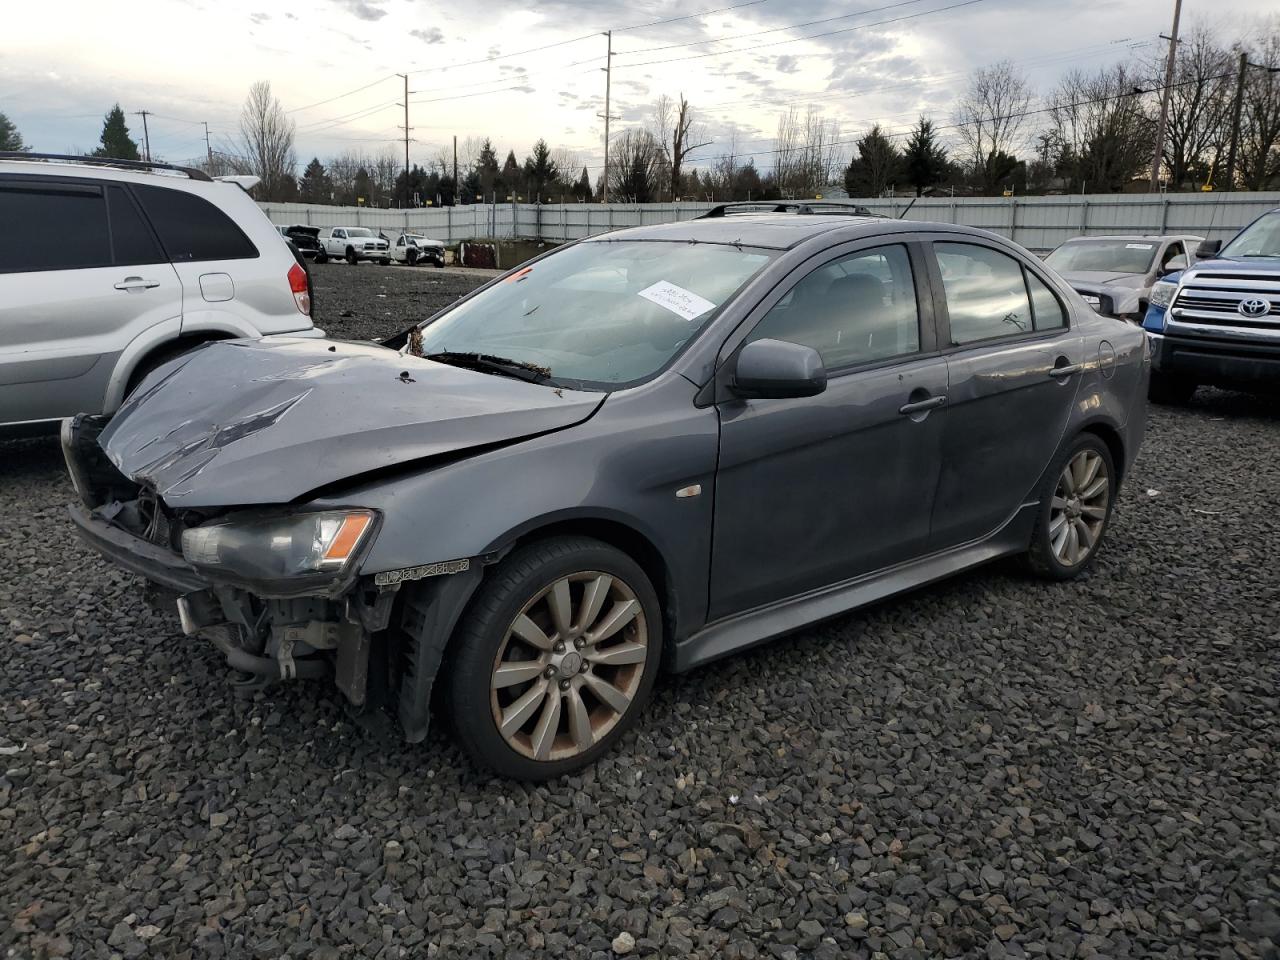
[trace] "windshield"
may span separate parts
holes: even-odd
[[[1241,258],[1254,257],[1280,257],[1280,210],[1265,215],[1248,226],[1222,249],[1220,256]]]
[[[549,383],[600,387],[634,383],[656,373],[690,341],[732,295],[773,257],[771,252],[730,246],[661,241],[593,241],[573,245],[511,275],[423,327],[421,355],[475,353],[513,360],[549,371]]]
[[[370,238],[375,235],[369,229],[363,228],[347,228],[346,231],[348,238]]]
[[[1098,240],[1070,241],[1061,245],[1046,258],[1046,263],[1060,273],[1075,272],[1108,272],[1134,274],[1145,274],[1152,263],[1158,244],[1150,241],[1128,240]]]

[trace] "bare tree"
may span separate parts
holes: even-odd
[[[712,195],[711,199],[724,200],[735,200],[734,191],[741,160],[738,155],[738,132],[736,128],[731,128],[726,150],[716,160],[709,178]]]
[[[269,81],[258,81],[252,85],[241,112],[239,152],[252,173],[260,178],[259,195],[266,200],[282,199],[297,187],[294,178],[296,163],[294,148],[295,123],[287,115],[279,102],[272,94]]]
[[[1076,185],[1087,185],[1096,191],[1118,192],[1151,161],[1153,123],[1144,108],[1134,74],[1122,63],[1087,74],[1076,69],[1067,73],[1050,97],[1050,115],[1053,125],[1052,138],[1058,149],[1057,166]]]
[[[1240,181],[1249,190],[1263,190],[1280,177],[1280,74],[1263,68],[1280,67],[1280,17],[1272,17],[1263,24],[1261,36],[1247,51],[1251,67],[1247,70],[1242,105],[1238,165]]]
[[[1029,83],[1010,61],[1004,60],[991,66],[977,69],[970,76],[965,94],[960,98],[953,117],[961,145],[960,158],[970,169],[976,181],[989,193],[999,182],[1000,155],[1012,155],[1024,145],[1022,134],[1027,121],[1025,115],[1033,96]]]
[[[693,108],[681,93],[677,103],[663,93],[655,104],[654,117],[657,138],[662,146],[669,169],[666,178],[670,199],[677,199],[682,189],[682,172],[685,162],[693,151],[710,144],[704,125],[696,121]]]
[[[775,142],[773,179],[782,197],[790,197],[802,158],[803,130],[798,108],[792,104],[779,118]]]
[[[1163,158],[1173,190],[1204,182],[1225,154],[1232,92],[1231,75],[1234,68],[1230,52],[1206,25],[1200,24],[1183,36],[1178,44],[1173,87],[1169,90],[1169,109]],[[1147,79],[1157,85],[1163,83],[1165,56],[1162,52],[1146,64]]]
[[[784,198],[812,196],[834,181],[842,164],[837,145],[839,134],[838,121],[825,119],[817,108],[811,106],[802,116],[796,106],[790,106],[779,118],[773,175],[776,186]]]

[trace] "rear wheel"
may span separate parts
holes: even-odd
[[[1154,403],[1166,405],[1180,405],[1189,402],[1197,388],[1197,384],[1185,378],[1153,370],[1151,374],[1148,393],[1149,399]]]
[[[1042,492],[1035,530],[1026,560],[1034,572],[1049,579],[1064,580],[1076,577],[1090,566],[1094,560],[1108,526],[1117,487],[1116,474],[1109,447],[1095,434],[1084,433],[1061,454],[1050,471]]]
[[[482,586],[457,637],[457,650],[448,669],[450,710],[460,743],[476,763],[508,777],[541,781],[588,765],[613,746],[635,721],[651,691],[660,662],[662,619],[656,595],[641,567],[623,553],[597,540],[566,536],[521,547],[499,565]]]

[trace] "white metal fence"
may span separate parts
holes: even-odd
[[[868,199],[858,201],[876,213],[913,220],[963,224],[995,231],[1035,251],[1046,251],[1072,236],[1111,233],[1189,233],[1212,239],[1226,239],[1259,214],[1280,207],[1280,193],[1147,194],[985,198]],[[526,238],[559,241],[577,239],[625,227],[691,219],[711,209],[712,203],[622,204],[490,204],[405,210],[299,204],[263,203],[263,209],[276,224],[304,223],[319,226],[360,225],[391,234],[410,229],[450,243],[473,238]]]

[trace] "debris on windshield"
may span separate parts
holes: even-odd
[[[413,383],[417,381],[409,375],[409,371],[406,370],[401,372],[398,378],[402,383]]]
[[[409,333],[408,337],[407,352],[410,356],[423,357],[423,341],[421,328],[415,326]]]

